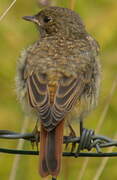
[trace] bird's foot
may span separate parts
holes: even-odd
[[[38,124],[37,121],[33,131],[32,132],[33,136],[34,134],[34,139],[31,140],[32,149],[34,149],[35,144],[38,152],[38,145],[40,137],[40,133],[38,128]]]
[[[69,137],[72,138],[76,137],[76,134],[74,130],[70,124],[68,122],[68,128],[69,126],[70,132]],[[71,152],[73,152],[75,150],[76,146],[76,142],[72,142]],[[70,143],[66,143],[65,149],[67,149],[67,148],[69,144]]]

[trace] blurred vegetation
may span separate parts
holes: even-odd
[[[40,10],[37,4],[37,1],[29,1],[17,0],[14,6],[10,10],[6,16],[0,22],[0,129],[7,129],[15,131],[20,131],[24,118],[24,114],[17,100],[15,90],[15,84],[14,79],[16,72],[16,62],[21,50],[26,47],[33,42],[38,38],[38,33],[35,28],[33,24],[29,23],[29,24],[21,19],[22,16],[35,14],[36,12]],[[57,0],[52,3],[59,6],[72,8],[80,14],[86,25],[88,32],[94,36],[98,41],[101,47],[101,53],[102,75],[101,88],[99,104],[95,111],[89,116],[85,122],[85,127],[96,129],[99,120],[103,112],[105,107],[108,103],[109,98],[108,97],[110,93],[112,86],[113,82],[117,76],[117,0],[84,0],[80,1],[76,0]],[[38,157],[34,156],[22,156],[20,160],[19,167],[17,173],[16,180],[26,179],[27,180],[41,179],[38,175],[37,171]],[[103,124],[99,133],[106,135],[112,138],[117,130],[116,122],[117,116],[117,89],[113,94],[110,105]],[[63,163],[61,173],[58,179],[67,180],[78,180],[78,176],[80,172],[84,159],[82,158],[63,158]],[[11,170],[13,161],[15,156],[14,155],[0,154],[0,180],[8,180]],[[117,179],[117,172],[116,168],[117,164],[117,158],[111,158],[108,163],[101,176],[100,180],[110,179],[113,180]],[[87,168],[82,180],[92,180],[96,173],[96,169],[100,166],[101,158],[92,158]],[[16,148],[17,142],[4,140],[0,140],[0,147]],[[0,2],[0,14],[2,14],[8,7],[13,0],[5,0]],[[28,131],[32,131],[34,126],[35,122],[30,119],[29,123]],[[31,149],[30,143],[25,142],[24,149]]]

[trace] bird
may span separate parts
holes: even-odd
[[[18,97],[21,103],[25,108],[25,110],[35,114],[40,123],[40,155],[39,172],[41,177],[45,177],[49,175],[56,177],[60,174],[62,153],[63,135],[66,121],[71,126],[74,119],[82,125],[85,118],[89,113],[97,104],[99,95],[100,83],[100,67],[99,56],[100,48],[98,42],[88,33],[80,16],[75,12],[67,8],[50,6],[40,11],[35,15],[31,16],[24,16],[23,19],[34,23],[39,32],[39,36],[37,40],[21,53],[17,66],[16,86]]]

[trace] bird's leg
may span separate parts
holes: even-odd
[[[84,120],[80,119],[80,141],[81,143],[81,139],[83,131],[83,121]],[[77,156],[80,151],[81,149],[80,144],[80,142],[76,152],[76,154]]]
[[[83,129],[83,122],[84,121],[80,120],[80,137],[82,135]]]
[[[84,127],[83,129],[83,121],[84,120],[80,119],[80,142],[77,149],[76,154],[77,157],[80,152],[81,148],[81,139]]]
[[[33,136],[34,134],[34,138],[35,139],[31,140],[32,147],[33,149],[35,144],[36,144],[37,150],[38,152],[38,145],[40,137],[40,133],[38,127],[39,127],[38,124],[38,120],[37,118],[36,124],[32,132]]]
[[[76,134],[70,123],[68,121],[68,126],[70,130],[70,132],[69,137],[76,137]],[[76,143],[74,142],[72,143],[71,152],[73,152],[76,146]],[[69,144],[70,143],[66,143],[65,149],[67,149],[67,148]]]

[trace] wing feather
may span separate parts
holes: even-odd
[[[53,117],[52,121],[54,125],[58,124],[64,117],[66,113],[70,111],[75,103],[76,103],[77,100],[78,102],[78,98],[79,100],[84,89],[84,85],[83,81],[81,81],[80,77],[76,79],[72,78],[72,79],[70,82],[68,78],[69,83],[67,83],[66,87],[63,80],[59,85],[56,95],[54,104],[52,108],[52,117]]]
[[[59,80],[58,85],[56,89],[56,92],[54,96],[54,101],[52,105],[50,102],[50,94],[48,84],[46,78],[47,77],[43,75],[38,73],[33,73],[28,77],[27,81],[28,91],[28,97],[30,105],[34,108],[36,108],[40,115],[41,120],[45,128],[50,131],[51,130],[65,117],[66,113],[70,111],[75,103],[79,100],[84,89],[84,84],[79,75],[77,78],[69,77],[64,77]]]
[[[45,126],[49,126],[50,124],[50,120],[51,110],[49,100],[49,95],[47,86],[46,77],[43,76],[45,75],[34,73],[32,73],[31,76],[28,77],[27,81],[28,97],[30,105],[39,112],[41,119],[43,122]]]

